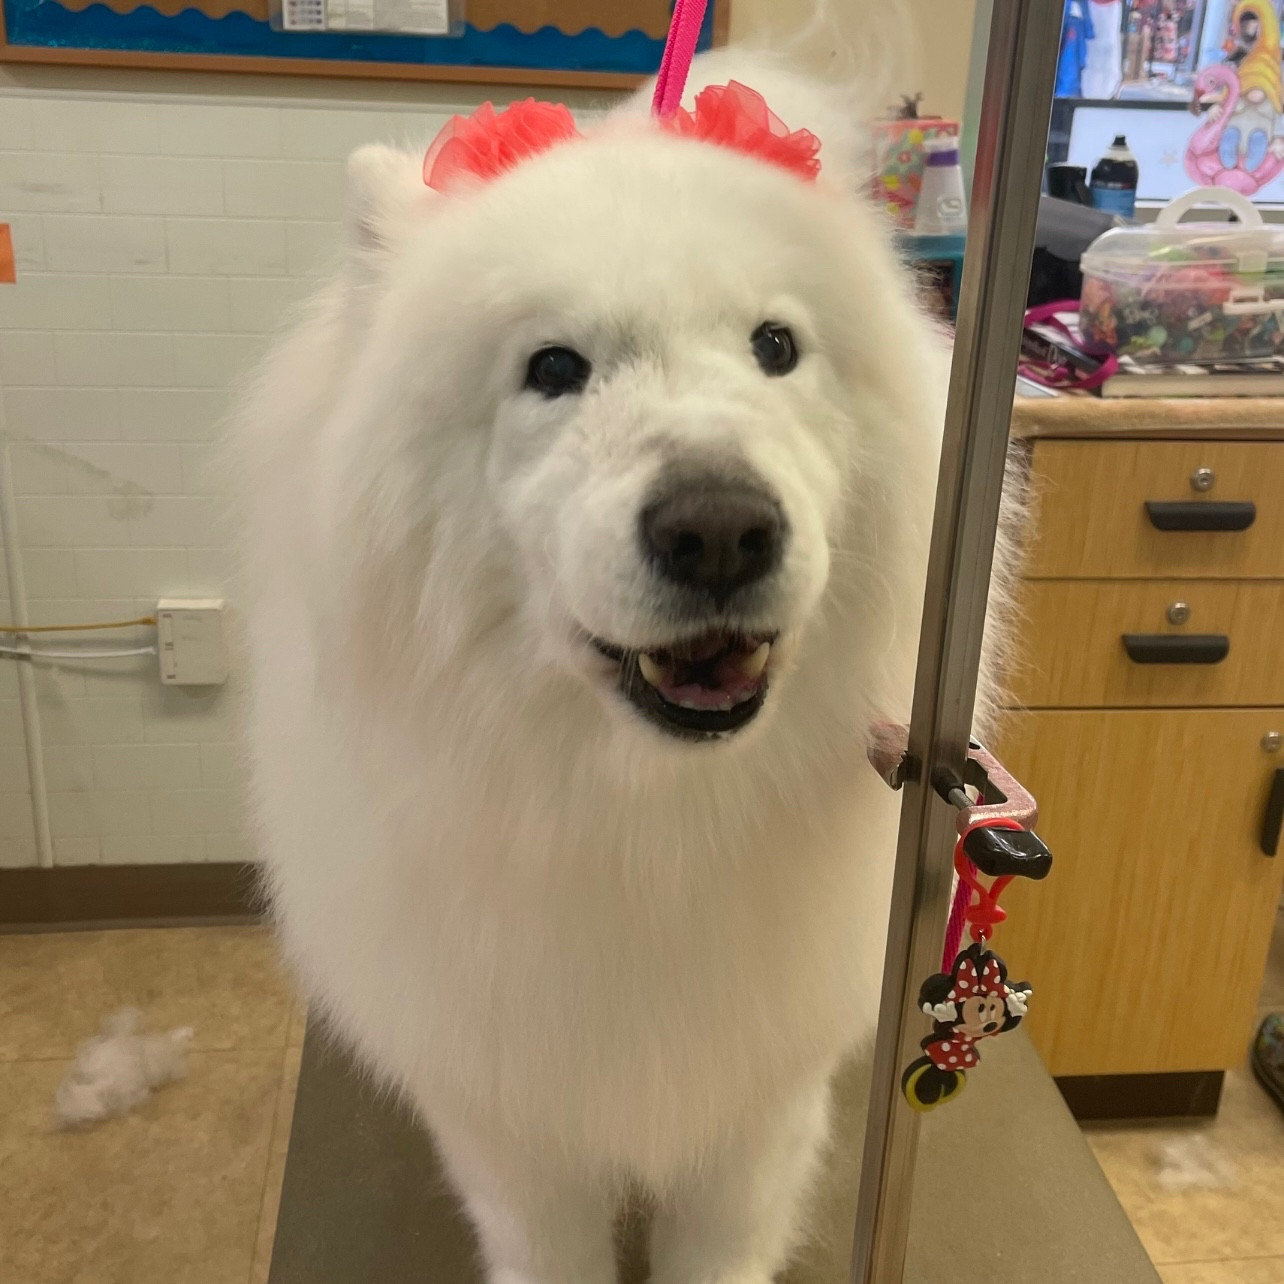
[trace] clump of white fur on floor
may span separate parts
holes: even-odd
[[[1212,1189],[1228,1187],[1234,1184],[1237,1174],[1235,1166],[1203,1133],[1194,1133],[1168,1140],[1157,1147],[1155,1156],[1157,1164],[1156,1179],[1162,1188],[1170,1191],[1201,1188]]]
[[[61,1127],[88,1127],[113,1116],[126,1114],[146,1102],[154,1089],[184,1077],[187,1072],[187,1048],[195,1032],[189,1026],[158,1033],[143,1033],[140,1029],[141,1018],[138,1010],[126,1008],[105,1019],[101,1033],[79,1045],[75,1060],[54,1094],[56,1122]]]

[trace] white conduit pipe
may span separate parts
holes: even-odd
[[[80,650],[59,650],[37,649],[0,645],[0,656],[29,660],[38,659],[86,662],[157,654],[157,648],[153,646],[142,646],[129,648],[101,650],[84,649]]]
[[[48,868],[55,864],[50,828],[48,792],[44,766],[43,746],[34,675],[30,662],[17,665],[17,677],[25,746],[28,765],[29,787],[37,854],[40,866]],[[3,399],[0,394],[0,544],[3,548],[13,624],[20,629],[29,625],[25,583],[20,559],[15,497],[4,418]]]

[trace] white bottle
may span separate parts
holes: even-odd
[[[920,236],[956,235],[966,233],[966,203],[957,140],[952,138],[931,139],[925,143],[926,157],[922,185],[916,209],[913,233]]]

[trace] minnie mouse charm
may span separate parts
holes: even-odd
[[[904,1072],[901,1083],[906,1100],[914,1108],[925,1113],[958,1095],[965,1085],[965,1071],[978,1064],[977,1041],[1003,1033],[1020,1023],[1033,990],[1027,982],[1008,983],[1005,964],[981,942],[975,942],[957,955],[951,972],[931,975],[920,988],[919,1007],[935,1020],[933,1031],[920,1043],[925,1055],[914,1061]]]

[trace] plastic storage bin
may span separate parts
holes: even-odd
[[[1092,351],[1125,354],[1142,363],[1224,363],[1284,356],[1284,225],[1265,225],[1258,210],[1242,194],[1215,187],[1191,190],[1166,206],[1152,225],[1117,228],[1104,233],[1083,253],[1080,325],[1085,346]],[[1234,210],[1240,223],[1179,222],[1196,204],[1218,204]]]

